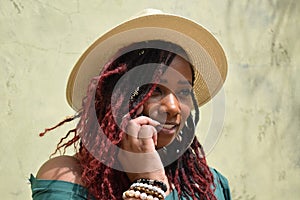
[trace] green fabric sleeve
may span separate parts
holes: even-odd
[[[214,193],[217,199],[220,200],[231,200],[230,190],[228,182],[226,178],[220,173],[215,169],[211,168],[210,169],[212,173],[213,173],[215,186],[216,186],[216,189]],[[192,200],[192,198],[191,197],[187,198],[182,197],[178,198],[178,193],[176,189],[173,189],[171,193],[164,199],[167,200]]]
[[[87,200],[88,198],[88,193],[87,189],[80,185],[69,182],[57,180],[45,180],[37,179],[31,174],[29,181],[31,182],[32,198],[34,200]]]
[[[87,189],[80,185],[69,182],[57,180],[45,180],[37,179],[31,174],[29,181],[31,182],[32,198],[34,200],[88,200],[88,193]],[[227,179],[215,169],[211,168],[214,177],[214,181],[216,186],[215,194],[218,200],[231,200],[230,191]],[[179,199],[178,197],[178,193],[175,188],[165,199],[165,200],[189,200],[193,198],[189,197],[188,199],[182,197]],[[89,200],[95,200],[90,196]]]
[[[214,176],[214,180],[216,187],[216,189],[215,194],[218,200],[231,200],[230,190],[229,186],[228,181],[224,176],[215,169],[211,168],[211,170]]]

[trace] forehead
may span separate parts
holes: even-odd
[[[161,82],[166,82],[175,81],[179,83],[184,83],[184,82],[188,83],[192,85],[193,76],[191,67],[189,63],[184,59],[179,56],[175,56],[173,60],[161,78]]]

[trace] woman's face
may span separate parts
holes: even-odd
[[[189,63],[179,56],[175,56],[173,60],[170,65],[162,76],[159,84],[158,84],[151,97],[145,102],[144,107],[143,114],[159,122],[162,126],[158,131],[158,139],[157,148],[161,148],[171,143],[179,132],[184,126],[185,122],[190,114],[191,109],[193,105],[191,93],[192,93],[192,70]]]

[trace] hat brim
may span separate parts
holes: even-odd
[[[167,14],[152,14],[131,19],[117,26],[98,38],[82,55],[72,70],[68,80],[66,93],[68,104],[76,111],[80,110],[82,106],[82,100],[86,95],[88,85],[91,79],[99,74],[104,65],[110,60],[112,56],[116,54],[118,50],[133,43],[150,40],[162,40],[174,43],[182,47],[186,52],[194,69],[195,76],[194,85],[194,92],[199,106],[203,105],[216,95],[222,86],[226,78],[227,72],[227,61],[222,47],[213,35],[203,27],[189,19],[179,16]]]

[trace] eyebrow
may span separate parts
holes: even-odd
[[[183,85],[192,85],[192,82],[187,80],[180,80],[176,83]],[[166,83],[169,82],[165,79],[162,79],[161,78],[160,83]]]

